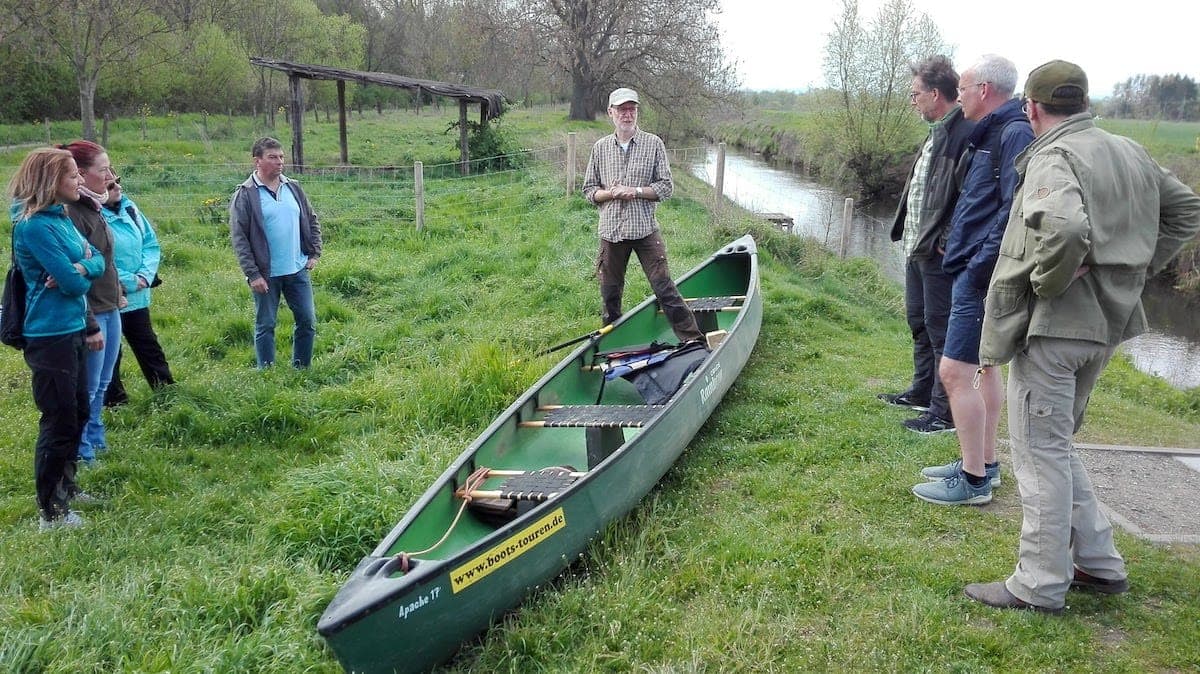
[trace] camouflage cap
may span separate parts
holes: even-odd
[[[1055,60],[1044,64],[1031,71],[1026,80],[1024,92],[1026,98],[1048,105],[1061,106],[1086,105],[1088,101],[1088,87],[1087,76],[1078,65],[1061,60]]]

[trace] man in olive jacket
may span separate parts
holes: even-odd
[[[1125,565],[1114,545],[1112,525],[1100,510],[1089,478],[1071,442],[1080,425],[1093,387],[1119,343],[1147,329],[1140,297],[1147,278],[1163,270],[1184,244],[1200,232],[1200,197],[1152,160],[1142,146],[1096,128],[1088,111],[1087,75],[1075,64],[1055,60],[1032,70],[1025,85],[1026,111],[1037,139],[1017,159],[1019,183],[987,297],[980,352],[982,366],[1011,362],[1007,399],[1011,447],[1024,515],[1015,572],[1005,581],[966,586],[968,597],[994,607],[1061,613],[1069,587],[1116,595],[1129,589]]]

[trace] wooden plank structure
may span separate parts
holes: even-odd
[[[291,163],[298,172],[303,172],[304,161],[302,125],[304,109],[299,79],[332,80],[337,82],[339,117],[339,136],[342,165],[349,165],[346,124],[345,82],[350,81],[405,89],[415,92],[419,101],[423,93],[455,99],[459,102],[460,150],[460,168],[464,175],[469,174],[469,157],[467,119],[467,106],[474,103],[480,105],[480,123],[485,124],[503,113],[504,94],[498,90],[406,77],[389,73],[360,71],[330,66],[307,64],[255,57],[250,57],[251,65],[282,71],[288,74],[291,97],[289,115],[292,128]]]
[[[779,226],[781,230],[791,233],[794,226],[794,221],[792,217],[783,213],[769,212],[756,214],[761,218],[769,221]]]

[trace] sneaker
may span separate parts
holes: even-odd
[[[877,399],[887,404],[895,406],[909,408],[921,412],[926,412],[929,408],[929,401],[921,402],[911,397],[907,391],[899,394],[883,393],[877,394]]]
[[[920,473],[926,478],[931,481],[943,480],[959,473],[962,469],[962,460],[960,459],[948,464],[923,468]],[[986,475],[990,480],[991,486],[993,489],[1001,486],[1001,478],[998,462],[996,466],[986,467]]]
[[[937,482],[925,482],[912,487],[913,494],[924,501],[940,505],[982,505],[988,503],[992,500],[992,487],[990,482],[978,487],[973,487],[967,480],[964,473],[960,472]]]
[[[955,432],[955,426],[953,422],[942,418],[928,412],[926,412],[915,418],[904,421],[902,424],[906,429],[919,433],[928,435],[942,433]]]
[[[78,512],[74,511],[68,511],[65,515],[52,519],[47,519],[43,516],[40,520],[39,525],[39,532],[46,532],[61,528],[77,528],[84,525],[84,520]]]

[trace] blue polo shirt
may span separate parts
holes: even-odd
[[[270,254],[270,267],[273,277],[289,275],[294,274],[304,268],[309,258],[301,250],[299,225],[300,219],[300,206],[291,189],[287,187],[288,179],[282,175],[279,191],[274,193],[265,185],[261,183],[255,174],[255,181],[258,186],[264,227]]]

